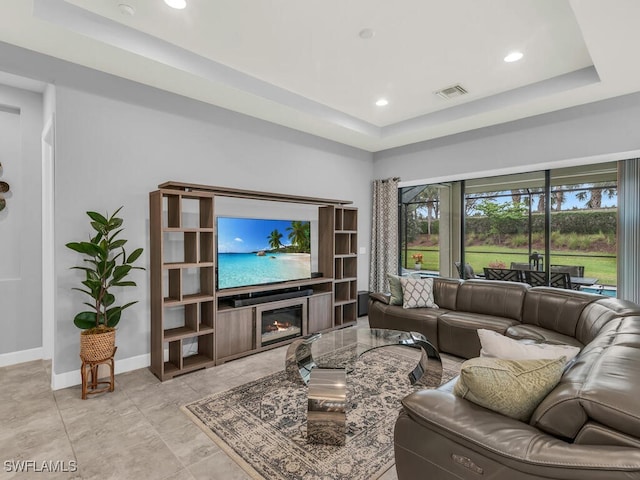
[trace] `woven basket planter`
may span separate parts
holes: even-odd
[[[103,333],[89,334],[80,334],[80,357],[87,362],[94,362],[107,359],[113,356],[115,348],[115,338],[116,330]]]

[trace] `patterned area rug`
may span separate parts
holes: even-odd
[[[411,387],[407,374],[416,366],[420,351],[399,347],[385,347],[368,352],[361,356],[354,369],[347,377],[347,433],[345,446],[307,444],[306,434],[307,387],[290,382],[283,371],[208,397],[184,406],[183,410],[253,478],[274,480],[313,479],[376,479],[394,464],[393,429],[401,405],[400,400],[419,387]],[[460,364],[445,357],[443,361],[443,381],[453,378],[459,371]],[[344,355],[343,351],[331,355]]]

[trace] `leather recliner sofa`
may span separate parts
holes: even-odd
[[[420,390],[402,399],[403,408],[396,422],[394,435],[396,468],[399,480],[425,478],[442,480],[461,479],[523,480],[528,479],[640,479],[640,306],[630,302],[581,292],[509,282],[436,278],[434,282],[434,299],[440,308],[405,309],[401,306],[389,305],[389,295],[377,293],[370,294],[369,321],[371,328],[386,328],[422,332],[440,351],[466,358],[478,357],[480,347],[477,328],[491,329],[515,339],[573,345],[581,348],[580,353],[567,367],[559,383],[539,404],[528,423],[510,418],[453,395],[454,379],[435,390]]]

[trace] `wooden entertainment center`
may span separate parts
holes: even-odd
[[[162,381],[196,370],[290,343],[295,337],[353,325],[357,318],[357,208],[347,206],[351,201],[317,198],[166,181],[150,194],[151,371]],[[216,290],[216,256],[215,197],[227,197],[318,206],[318,269],[322,276],[281,283]],[[280,327],[277,319],[282,316],[292,319],[284,329]],[[168,256],[168,252],[177,248],[181,253],[178,258]],[[185,344],[195,346],[195,352],[184,353]]]

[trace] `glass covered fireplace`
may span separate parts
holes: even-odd
[[[303,309],[303,305],[295,305],[271,310],[265,310],[261,312],[261,347],[299,336],[302,334]]]

